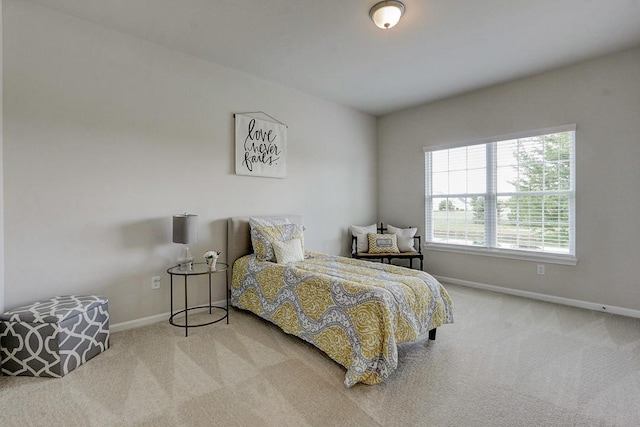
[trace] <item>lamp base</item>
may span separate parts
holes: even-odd
[[[193,266],[193,263],[191,262],[180,262],[178,265],[179,270],[184,271],[191,271]]]
[[[185,245],[183,250],[177,261],[179,270],[184,271],[191,271],[193,266],[193,257],[187,245]]]

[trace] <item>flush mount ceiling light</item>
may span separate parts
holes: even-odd
[[[402,2],[393,0],[382,1],[374,5],[370,10],[369,14],[374,23],[381,29],[390,29],[396,25],[405,11],[405,7]]]

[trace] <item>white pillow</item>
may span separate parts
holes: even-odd
[[[304,254],[302,248],[302,244],[301,239],[297,238],[286,241],[274,241],[273,246],[275,254],[276,259],[278,264],[283,264],[291,262],[300,261],[304,260]]]
[[[291,222],[289,218],[276,217],[270,218],[272,217],[249,217],[250,227],[261,226],[275,226],[287,224],[290,224]]]
[[[351,234],[356,237],[356,245],[358,253],[364,253],[368,252],[369,248],[368,241],[368,234],[372,233],[373,234],[377,233],[377,224],[373,224],[369,226],[357,226],[351,225],[350,228]]]
[[[417,228],[398,228],[391,225],[387,225],[387,232],[392,234],[396,234],[397,238],[397,242],[398,248],[401,252],[415,252],[416,250],[414,246],[414,237],[417,232]]]

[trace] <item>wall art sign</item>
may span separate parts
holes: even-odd
[[[278,178],[286,178],[287,126],[282,123],[260,119],[244,114],[235,113],[236,175],[245,175]]]

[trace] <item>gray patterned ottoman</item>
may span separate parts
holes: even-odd
[[[62,377],[80,365],[108,348],[109,344],[109,324],[108,301],[105,297],[95,296],[60,296],[9,311],[0,316],[0,364],[2,375],[19,375],[45,377]]]

